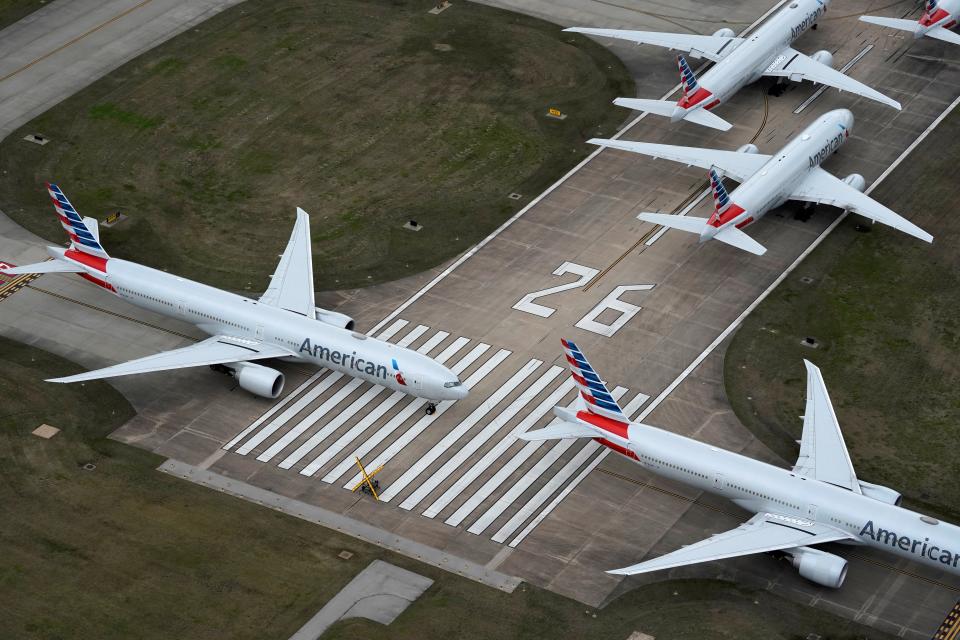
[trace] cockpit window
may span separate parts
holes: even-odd
[[[459,380],[455,380],[457,381],[453,381],[444,383],[444,387],[447,388],[453,388],[458,387],[462,385],[462,382]]]

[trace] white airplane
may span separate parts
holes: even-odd
[[[807,395],[799,459],[790,471],[645,424],[630,422],[576,344],[563,340],[565,355],[579,391],[576,412],[559,406],[553,409],[561,423],[518,436],[525,440],[592,438],[656,474],[729,499],[755,515],[741,526],[651,560],[608,573],[631,575],[694,564],[767,552],[781,552],[789,556],[802,577],[826,587],[839,588],[847,575],[847,560],[811,546],[834,541],[874,547],[960,576],[960,528],[900,507],[901,495],[892,489],[857,479],[819,368],[806,361]]]
[[[862,193],[866,185],[864,178],[854,173],[841,180],[821,169],[820,165],[848,139],[855,119],[849,110],[839,109],[823,115],[774,155],[759,154],[756,145],[748,144],[735,151],[726,151],[607,139],[590,139],[590,143],[709,169],[715,202],[715,211],[708,219],[657,213],[641,213],[637,219],[698,234],[701,242],[715,239],[757,255],[765,254],[766,249],[741,230],[757,220],[770,210],[792,200],[826,204],[849,210],[925,241],[932,242],[932,236],[896,213]],[[723,174],[742,183],[729,195],[722,182]]]
[[[398,391],[430,400],[426,413],[434,413],[437,401],[465,399],[469,391],[452,371],[418,352],[353,332],[354,321],[349,316],[315,307],[309,216],[299,207],[293,231],[268,288],[257,301],[124,260],[109,257],[100,243],[97,220],[81,217],[58,186],[47,183],[48,192],[62,224],[72,242],[69,248],[46,247],[53,260],[0,270],[4,274],[53,273],[74,273],[140,307],[193,324],[212,337],[197,344],[82,374],[49,380],[66,383],[207,365],[234,376],[242,389],[266,398],[278,398],[284,384],[284,374],[254,361],[274,358],[320,366]]]
[[[806,80],[851,92],[899,109],[900,103],[832,68],[833,55],[825,49],[807,57],[789,45],[808,29],[814,27],[827,10],[828,0],[795,0],[776,13],[747,38],[736,37],[731,29],[725,27],[710,36],[593,28],[569,28],[564,31],[621,39],[688,52],[694,58],[705,58],[717,63],[698,81],[682,54],[678,56],[683,94],[677,103],[659,100],[619,98],[614,101],[616,105],[669,117],[674,122],[685,120],[719,130],[728,130],[732,125],[710,111],[747,85],[765,76],[797,81]]]
[[[927,0],[924,11],[919,21],[875,16],[860,16],[861,21],[912,33],[915,39],[926,36],[955,44],[960,44],[960,35],[948,30],[957,24],[958,15],[960,15],[960,0]]]

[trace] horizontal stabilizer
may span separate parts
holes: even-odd
[[[690,216],[682,216],[670,214],[650,213],[641,213],[636,217],[643,221],[700,235],[707,225],[707,219]]]
[[[573,438],[593,438],[601,436],[596,430],[584,424],[580,424],[563,422],[557,425],[517,435],[521,440],[532,441],[551,440]]]
[[[660,100],[617,98],[613,103],[619,106],[639,111],[647,112],[667,117],[672,117],[673,113],[679,108],[675,102]],[[723,131],[729,130],[732,125],[718,116],[701,108],[687,111],[682,119],[696,124]]]
[[[921,31],[923,27],[915,20],[910,20],[884,17],[874,16],[861,16],[859,20],[865,22],[885,27],[896,29],[913,33],[917,33]]]
[[[713,236],[715,239],[758,256],[765,254],[766,248],[739,229],[732,226],[723,229]]]
[[[943,27],[938,26],[927,31],[924,35],[950,43],[955,44],[960,44],[960,35]]]
[[[0,269],[0,274],[7,275],[41,274],[50,273],[78,273],[84,271],[82,267],[58,260],[49,260],[43,262],[9,268]]]

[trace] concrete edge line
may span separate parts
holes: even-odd
[[[274,492],[172,459],[168,460],[158,467],[158,471],[213,489],[220,491],[340,532],[361,540],[500,590],[511,594],[523,580],[485,567],[472,561],[445,553],[434,548],[329,510],[278,494]]]

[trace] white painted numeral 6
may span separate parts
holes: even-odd
[[[557,310],[533,302],[535,299],[583,286],[599,273],[599,270],[573,263],[568,261],[560,265],[552,274],[557,275],[563,275],[567,273],[573,273],[580,276],[579,280],[527,294],[518,302],[512,308],[545,318],[549,317]]]
[[[611,337],[638,313],[642,307],[618,299],[622,294],[629,291],[645,291],[653,289],[655,285],[649,284],[641,284],[639,285],[622,285],[617,287],[574,326],[607,337]],[[609,325],[598,321],[597,318],[608,309],[619,311],[621,315]]]

